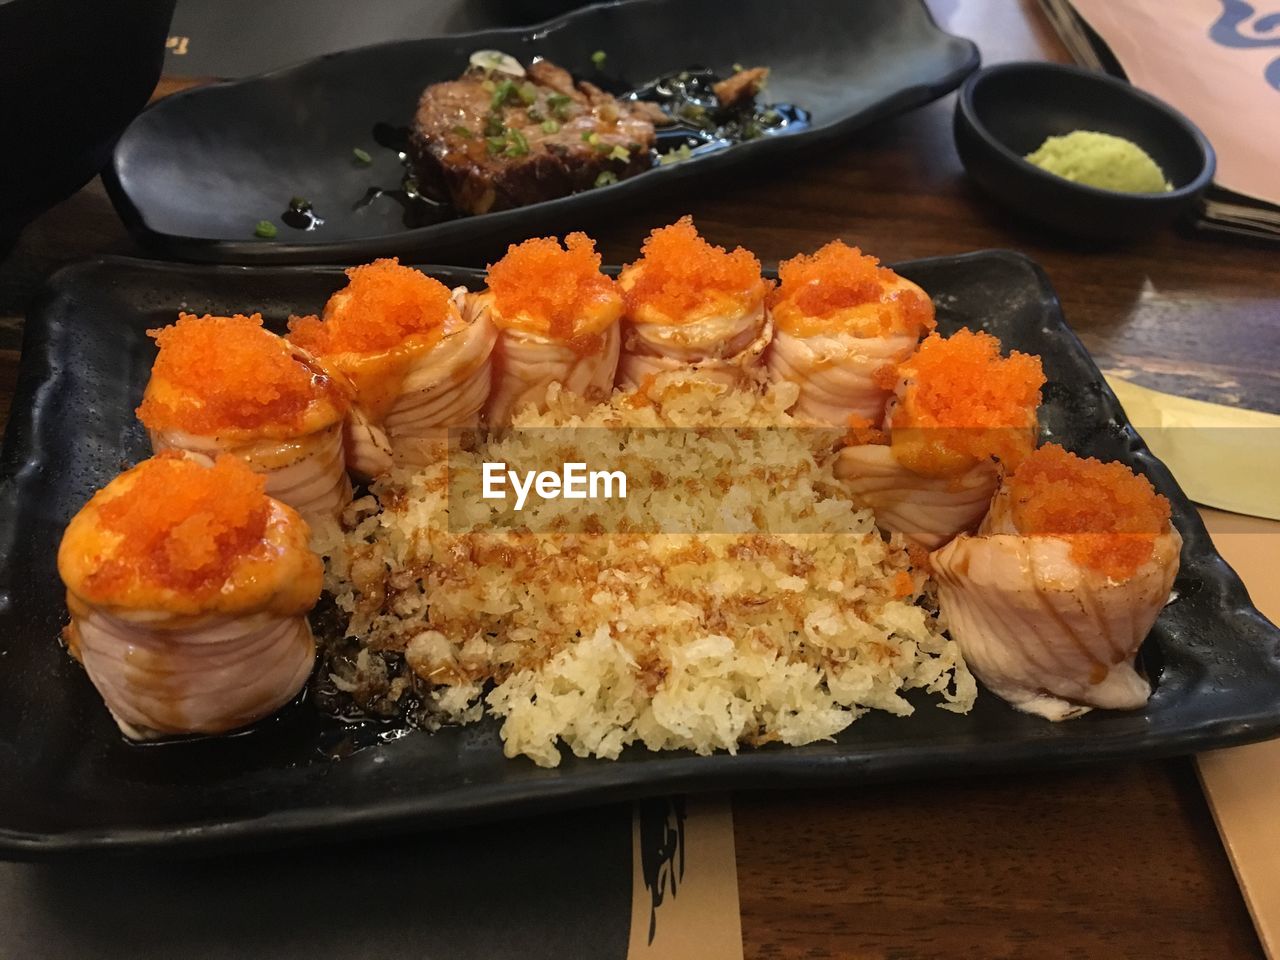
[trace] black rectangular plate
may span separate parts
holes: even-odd
[[[831,741],[798,748],[770,747],[708,757],[630,748],[615,762],[566,757],[558,769],[540,769],[526,759],[504,760],[494,721],[378,743],[339,760],[325,758],[348,731],[301,702],[246,735],[140,747],[124,742],[83,673],[55,641],[66,614],[54,556],[64,524],[88,497],[125,466],[148,454],[145,438],[134,416],[154,352],[145,330],[171,321],[178,310],[219,313],[259,311],[278,323],[290,314],[315,313],[343,279],[336,268],[190,267],[111,258],[71,266],[52,277],[28,319],[18,387],[0,468],[0,854],[32,858],[83,849],[229,848],[512,816],[660,793],[860,782],[1167,755],[1266,738],[1280,732],[1280,632],[1254,609],[1238,578],[1215,552],[1194,508],[1131,428],[1096,367],[1067,325],[1043,272],[1023,256],[1000,251],[916,261],[897,268],[933,294],[944,333],[963,326],[989,330],[1009,347],[1041,355],[1048,380],[1042,414],[1044,436],[1080,453],[1124,461],[1147,475],[1170,500],[1184,544],[1177,600],[1164,611],[1141,653],[1156,689],[1145,710],[1095,713],[1060,725],[1017,713],[985,691],[967,717],[941,711],[924,698],[912,718],[870,713]],[[447,284],[483,282],[477,270],[425,267]]]
[[[495,244],[573,227],[652,193],[698,177],[715,179],[740,162],[786,164],[797,152],[818,150],[881,118],[920,106],[954,89],[980,62],[975,45],[939,30],[920,0],[802,0],[784,4],[771,0],[638,0],[590,7],[542,25],[381,44],[334,54],[248,79],[204,87],[165,98],[138,117],[121,138],[105,178],[115,206],[136,237],[167,256],[199,261],[278,263],[351,262],[380,255],[406,254],[458,261],[458,249],[493,249]],[[466,68],[471,51],[498,48],[527,61],[539,54],[589,78],[593,51],[606,51],[605,75],[626,87],[693,66],[729,71],[733,63],[770,66],[769,101],[793,103],[811,112],[810,124],[650,170],[615,185],[511,210],[408,229],[399,206],[387,197],[355,210],[369,187],[398,188],[403,172],[394,152],[373,146],[374,124],[408,125],[421,92],[428,84],[456,77]],[[326,224],[311,232],[281,226],[276,240],[254,240],[255,225],[262,219],[275,220],[298,195],[309,198]],[[375,161],[366,168],[352,161],[354,147],[368,149]]]

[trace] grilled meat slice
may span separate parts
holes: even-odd
[[[655,126],[645,107],[619,101],[590,83],[576,83],[566,70],[544,59],[530,65],[524,78],[473,69],[459,79],[431,85],[422,93],[410,136],[410,148],[419,190],[433,199],[451,204],[458,212],[472,215],[514,208],[592,188],[602,177],[624,179],[650,168]]]

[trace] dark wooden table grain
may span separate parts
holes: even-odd
[[[1212,959],[1263,956],[1188,759],[1066,772],[886,786],[842,791],[743,794],[734,799],[744,942],[748,958],[1097,958]],[[647,230],[691,211],[712,241],[746,245],[769,263],[840,235],[890,261],[994,247],[1020,249],[1043,264],[1060,295],[1068,318],[1104,369],[1126,369],[1147,386],[1280,413],[1280,249],[1188,231],[1170,231],[1128,248],[1100,250],[1064,245],[1005,215],[976,194],[964,176],[951,140],[952,97],[921,110],[878,125],[822,157],[669,196],[591,227],[608,262],[630,259]],[[32,224],[0,270],[0,423],[6,418],[18,360],[22,309],[44,276],[61,264],[99,252],[136,253],[97,181]],[[978,42],[986,63],[1012,59],[1068,59],[1033,0],[929,0],[941,25]]]

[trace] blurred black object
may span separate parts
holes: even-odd
[[[0,257],[26,222],[88,182],[107,162],[117,137],[150,98],[160,74],[174,0],[0,0],[0,129],[5,147],[0,152]]]

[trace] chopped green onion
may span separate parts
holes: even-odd
[[[519,97],[525,105],[531,105],[537,100],[537,92],[536,87],[531,83],[527,82],[520,85],[517,91]]]
[[[560,93],[556,93],[547,97],[546,104],[556,118],[562,121],[568,119],[568,107],[572,99],[570,96]]]
[[[271,222],[267,220],[260,220],[256,226],[254,232],[255,236],[262,239],[274,239],[277,235],[277,227]]]
[[[353,149],[353,155],[355,160],[362,165],[368,165],[372,163],[372,156],[364,149],[358,147]]]
[[[680,114],[688,119],[699,120],[704,119],[706,112],[705,108],[700,105],[692,103],[684,103],[680,109]]]
[[[761,122],[770,125],[775,125],[781,122],[782,116],[778,110],[770,108],[761,113],[759,118]]]
[[[310,202],[305,197],[298,196],[291,197],[289,205],[291,209],[298,211],[305,210],[311,206]]]
[[[606,53],[602,50],[596,50],[591,56],[591,61],[597,69],[602,69],[606,59]]]
[[[486,138],[486,142],[487,150],[490,155],[495,155],[506,149],[507,142],[505,137],[501,136],[492,136]]]
[[[626,147],[619,145],[615,145],[608,155],[609,159],[624,161],[630,161],[630,153]]]
[[[518,129],[512,129],[508,131],[509,142],[505,150],[505,154],[510,157],[526,156],[529,152],[529,146],[526,138]]]
[[[607,170],[601,172],[594,181],[594,186],[598,188],[619,182],[616,172]]]
[[[486,92],[491,94],[496,90],[496,85],[493,80],[487,79],[481,82],[481,88]]]
[[[743,64],[735,62],[732,66],[733,73],[741,73],[744,69]]]
[[[453,132],[457,135],[469,139],[474,137],[473,131],[469,128],[463,125],[458,125],[453,127]]]
[[[515,85],[513,81],[508,79],[501,82],[495,89],[492,95],[490,106],[491,110],[500,110],[515,90]]]
[[[682,145],[667,152],[659,155],[658,160],[659,165],[667,165],[689,159],[692,155],[692,150],[688,144],[682,144]]]
[[[545,134],[555,134],[562,128],[559,122],[553,119],[548,119],[542,122],[541,128]]]
[[[600,144],[599,136],[597,132],[593,130],[586,130],[581,133],[581,138],[584,142],[588,142],[594,146]]]
[[[500,137],[505,135],[506,128],[500,116],[496,114],[491,114],[487,116],[483,133],[488,137]]]
[[[537,123],[545,119],[543,114],[535,107],[531,106],[526,111],[526,115],[529,121]]]

